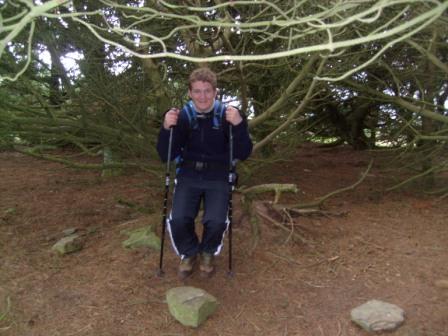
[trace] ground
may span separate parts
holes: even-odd
[[[233,257],[234,277],[227,276],[228,245],[217,259],[217,271],[212,280],[205,280],[195,274],[183,284],[176,277],[177,260],[167,240],[165,245],[164,278],[157,277],[159,252],[145,248],[126,250],[120,244],[127,238],[121,231],[151,224],[160,225],[164,181],[148,173],[129,171],[120,177],[101,179],[99,172],[68,168],[58,163],[39,160],[13,152],[0,152],[0,262],[0,335],[65,335],[262,335],[339,336],[368,334],[350,321],[350,310],[373,298],[398,305],[406,311],[406,323],[391,335],[448,336],[448,290],[437,281],[448,279],[448,202],[422,192],[418,187],[402,190],[386,192],[386,188],[396,184],[400,179],[390,167],[394,154],[377,151],[354,151],[345,147],[329,149],[303,146],[290,161],[283,161],[256,173],[248,185],[272,182],[297,184],[300,190],[296,195],[283,195],[279,202],[307,202],[356,182],[365,170],[371,158],[375,159],[372,170],[358,187],[332,197],[323,204],[324,213],[300,215],[294,218],[294,227],[286,220],[284,230],[267,221],[260,222],[260,236],[255,246],[251,226],[247,218],[240,221],[238,217],[241,207],[240,195],[235,195],[236,218],[233,233]],[[184,284],[203,288],[221,302],[217,312],[198,329],[183,327],[169,314],[165,300],[166,290]],[[51,252],[51,247],[68,228],[76,228],[85,238],[84,250],[61,257]],[[137,206],[149,208],[154,212],[149,215],[140,212]],[[291,228],[306,241],[291,237]]]

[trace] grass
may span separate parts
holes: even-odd
[[[1,326],[1,323],[6,320],[10,311],[11,304],[9,295],[7,298],[6,296],[6,308],[2,313],[0,310],[0,333],[10,328],[11,326],[11,325],[4,327]]]

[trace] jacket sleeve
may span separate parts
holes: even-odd
[[[178,120],[178,124],[173,129],[173,133],[171,153],[170,161],[174,160],[177,157],[181,154],[182,149],[185,144],[186,138],[186,127],[185,120],[180,116]],[[168,158],[169,141],[170,135],[170,130],[165,129],[162,125],[159,131],[157,146],[157,151],[162,162],[167,162]]]
[[[233,136],[233,144],[234,158],[243,161],[247,159],[250,155],[252,153],[253,145],[252,141],[249,134],[248,128],[248,124],[246,118],[243,118],[243,121],[239,124],[235,126],[232,126]]]

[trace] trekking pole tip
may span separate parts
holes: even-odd
[[[231,270],[230,269],[227,273],[227,276],[231,278],[235,277],[234,276],[234,272]]]
[[[158,274],[156,275],[160,278],[164,277],[164,273],[165,274],[163,270],[161,269],[159,269],[156,274]]]

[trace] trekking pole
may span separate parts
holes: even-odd
[[[229,155],[230,159],[229,166],[229,192],[228,211],[229,229],[228,227],[229,244],[228,276],[233,276],[232,261],[232,228],[233,206],[233,191],[235,187],[235,178],[236,180],[235,171],[235,165],[233,159],[233,137],[232,126],[230,123],[229,128]]]
[[[171,156],[172,146],[173,130],[173,126],[171,126],[170,129],[168,148],[168,155],[166,168],[165,181],[165,192],[163,204],[162,228],[160,253],[159,268],[157,274],[159,277],[163,277],[164,274],[163,269],[163,260],[164,244],[166,227],[167,213],[168,198],[169,194],[170,182],[170,168]]]

